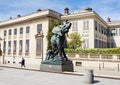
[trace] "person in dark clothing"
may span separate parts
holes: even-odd
[[[22,56],[21,67],[25,67],[25,60]]]

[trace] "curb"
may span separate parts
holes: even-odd
[[[28,70],[32,71],[43,72],[56,73],[68,75],[72,75],[79,76],[83,76],[83,73],[79,73],[65,72],[58,72],[44,71],[36,69],[22,68],[17,67],[5,66],[0,66],[0,67],[9,68],[17,69],[24,70]],[[115,79],[120,80],[120,77],[114,76],[102,75],[94,74],[95,77],[102,78]]]

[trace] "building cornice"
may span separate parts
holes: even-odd
[[[108,22],[109,29],[110,28],[116,28],[120,27],[120,21],[118,22],[113,22],[115,21],[111,22]]]
[[[65,20],[70,19],[68,20],[72,19],[85,18],[93,16],[93,13],[91,12],[87,13],[79,13],[66,15],[61,16],[62,21],[63,20]]]
[[[0,27],[9,25],[14,24],[15,24],[28,21],[41,18],[46,17],[52,17],[60,19],[60,16],[63,15],[59,13],[50,9],[46,9],[46,10],[39,11],[28,15],[15,18],[9,20],[3,21],[0,22]]]
[[[76,19],[81,19],[92,18],[96,18],[102,22],[102,23],[108,27],[108,25],[96,12],[92,11],[90,12],[79,13],[67,15],[61,16],[61,18],[63,21],[69,19],[67,20]]]

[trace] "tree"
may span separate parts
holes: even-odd
[[[49,23],[49,27],[47,36],[48,44],[47,50],[48,50],[52,49],[51,42],[51,37],[53,36],[52,29],[56,26],[61,24],[61,21],[57,19],[50,19]]]
[[[68,49],[69,48],[75,49],[81,47],[83,41],[81,41],[81,38],[79,33],[75,32],[76,33],[72,33],[68,35],[69,40],[67,44],[68,45]]]

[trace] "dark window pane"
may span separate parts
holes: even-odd
[[[12,33],[11,29],[10,31],[9,29],[9,35],[13,34]]]
[[[41,32],[42,30],[42,24],[38,24],[37,27],[37,33]]]
[[[16,52],[17,41],[15,39],[13,47],[13,52]]]
[[[4,30],[4,36],[6,36],[7,32],[8,31]]]
[[[21,26],[20,30],[20,34],[23,34],[23,28]]]
[[[12,52],[11,51],[11,41],[8,41],[8,53]]]
[[[19,52],[22,52],[22,45],[23,43],[21,39],[19,42]]]
[[[26,33],[30,33],[30,27],[28,25],[26,28]]]
[[[26,40],[26,44],[25,51],[28,52],[29,52],[29,40]]]
[[[4,54],[6,51],[6,41],[4,41],[3,45],[4,43],[3,52]]]
[[[14,29],[14,35],[17,35],[17,29]]]

